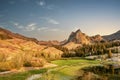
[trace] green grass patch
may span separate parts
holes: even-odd
[[[82,64],[86,64],[84,63],[91,64],[96,64],[100,63],[100,61],[92,60],[80,59],[67,59],[65,60],[58,60],[52,61],[52,63],[57,65],[60,66],[68,65],[72,65],[79,64],[77,65]]]
[[[78,70],[84,67],[95,65],[99,64],[101,62],[99,61],[94,60],[78,59],[65,59],[63,60],[57,60],[50,62],[57,65],[58,65],[58,67],[52,68],[43,69],[37,70],[33,70],[25,72],[18,73],[14,74],[1,75],[0,78],[0,80],[24,80],[32,75],[37,74],[38,74],[42,73],[43,75],[43,77],[37,80],[69,80],[75,77],[77,73]],[[47,71],[49,70],[51,70],[48,74]]]
[[[43,77],[37,80],[70,80],[76,77],[78,73],[77,73],[79,69],[83,68],[84,67],[92,66],[97,65],[101,62],[94,60],[79,59],[74,59],[68,58],[70,59],[58,60],[52,61],[51,63],[58,65],[58,67],[51,69],[49,73],[45,74],[43,74]]]
[[[0,76],[0,80],[24,80],[28,77],[34,74],[37,74],[44,73],[48,70],[46,69],[41,69],[39,70],[32,70],[25,72],[18,73],[12,74],[2,75]]]

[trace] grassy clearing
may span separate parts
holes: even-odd
[[[64,60],[58,60],[52,61],[52,63],[57,65],[59,66],[53,69],[48,69],[51,71],[48,73],[43,74],[43,77],[40,79],[37,80],[70,80],[76,77],[78,73],[77,73],[79,69],[83,68],[84,67],[97,65],[101,62],[93,60],[78,59],[66,59]]]
[[[59,66],[55,68],[50,68],[38,70],[33,70],[25,72],[18,73],[14,74],[2,75],[0,76],[0,80],[24,80],[32,75],[36,74],[40,74],[40,73],[44,74],[41,76],[43,77],[37,80],[52,80],[50,79],[55,80],[69,80],[75,77],[76,77],[77,73],[77,71],[81,68],[89,66],[97,65],[101,62],[93,60],[77,59],[66,59],[64,60],[57,60],[50,62]]]
[[[92,60],[80,59],[67,59],[63,60],[58,60],[52,61],[52,63],[57,65],[60,66],[69,65],[67,66],[74,65],[87,64],[97,64],[101,61]]]

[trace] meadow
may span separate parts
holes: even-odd
[[[25,72],[17,73],[9,74],[5,75],[1,75],[0,78],[0,80],[24,80],[31,76],[31,75],[38,74],[42,74],[42,77],[37,80],[52,80],[50,79],[55,80],[69,80],[74,78],[77,77],[78,73],[77,73],[79,69],[86,67],[91,66],[99,65],[100,63],[100,61],[92,60],[87,60],[79,58],[75,59],[73,59],[69,58],[71,59],[66,59],[51,61],[52,64],[56,64],[58,66],[53,68],[48,68],[37,70],[33,70]]]

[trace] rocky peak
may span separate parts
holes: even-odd
[[[90,41],[88,40],[90,40],[88,36],[86,34],[82,33],[80,29],[79,29],[76,31],[71,33],[68,39],[68,42],[72,42],[80,44],[89,44]]]
[[[79,29],[74,33],[78,33],[82,31]]]
[[[105,40],[101,37],[103,36],[97,35],[90,37],[84,33],[79,29],[76,31],[71,33],[68,39],[67,43],[72,42],[76,43],[77,44],[89,44],[102,41]]]

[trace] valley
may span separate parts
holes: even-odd
[[[15,33],[11,32],[11,31],[0,28],[0,80],[86,80],[86,76],[89,80],[94,80],[98,79],[103,80],[113,80],[120,77],[119,75],[120,63],[119,65],[120,59],[120,41],[119,39],[115,37],[114,39],[108,40],[105,38],[99,35],[91,36],[89,36],[84,33],[79,29],[76,31],[71,33],[67,41],[62,42],[54,41],[40,41],[34,38],[25,37],[25,36]],[[101,69],[101,65],[103,69],[105,69],[105,72],[113,70],[113,72],[101,75],[102,72],[95,72],[92,68],[92,67],[98,70]],[[116,75],[116,69],[115,71],[113,66],[112,70],[110,66],[104,68],[105,65],[113,65],[113,64],[118,66],[117,69],[117,73]],[[117,34],[118,37],[119,31],[114,34],[111,34],[115,36]],[[113,74],[115,74],[115,76],[109,77]]]
[[[0,80],[120,80],[120,0],[0,0]]]

